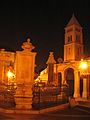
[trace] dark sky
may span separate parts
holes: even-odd
[[[64,28],[65,26],[69,21],[73,13],[74,13],[77,19],[83,28],[83,34],[85,54],[88,55],[86,56],[90,55],[90,48],[89,50],[90,44],[90,0],[40,0],[28,0],[28,3],[27,0],[20,2],[19,1],[19,0],[14,2],[13,0],[8,0],[8,2],[7,2],[3,0],[2,3],[0,0],[0,47],[5,49],[11,51],[21,50],[21,46],[24,41],[26,41],[27,36],[30,36],[32,44],[35,46],[35,50],[33,50],[37,52],[36,60],[37,70],[39,70],[45,67],[46,66],[46,62],[48,58],[50,50],[51,51],[53,51],[55,56],[56,61],[59,57],[62,57],[63,59],[63,54],[64,34]]]

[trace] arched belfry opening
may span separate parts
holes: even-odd
[[[68,90],[69,93],[68,94],[69,96],[73,96],[74,92],[74,70],[71,68],[67,68],[65,71],[65,79],[68,86],[69,92]]]

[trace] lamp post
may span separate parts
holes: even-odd
[[[7,74],[8,78],[8,85],[9,85],[15,82],[15,80],[14,82],[15,77],[14,73],[13,73],[9,70]]]
[[[83,81],[83,91],[82,96],[84,99],[88,99],[89,95],[89,65],[87,60],[85,60],[81,59],[79,67],[80,71],[80,76],[82,77]]]
[[[16,87],[15,78],[15,74],[9,69],[8,73],[7,71],[8,81],[8,88],[7,86],[8,91],[12,91],[14,94]]]

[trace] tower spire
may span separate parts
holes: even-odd
[[[76,25],[81,27],[81,26],[75,16],[73,12],[71,19],[70,20],[66,26],[67,27],[72,25]]]
[[[74,60],[72,61],[76,60],[80,60],[83,55],[83,39],[82,28],[78,21],[77,20],[74,14],[75,13],[73,13],[71,18],[67,25],[66,24],[65,31],[65,37],[64,52],[64,61],[69,61]]]

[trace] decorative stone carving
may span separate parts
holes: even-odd
[[[30,39],[28,37],[27,42],[25,42],[22,44],[22,48],[25,50],[21,51],[16,51],[16,78],[17,88],[15,98],[16,104],[16,108],[19,109],[28,109],[32,108],[32,87],[34,83],[34,73],[35,63],[35,59],[36,53],[34,52],[30,52],[34,49],[34,45],[33,47],[32,43],[30,43]]]
[[[26,51],[30,52],[35,48],[32,44],[31,42],[30,44],[30,37],[29,39],[28,37],[27,42],[24,42],[21,47],[22,47],[22,50],[23,48],[26,53]]]

